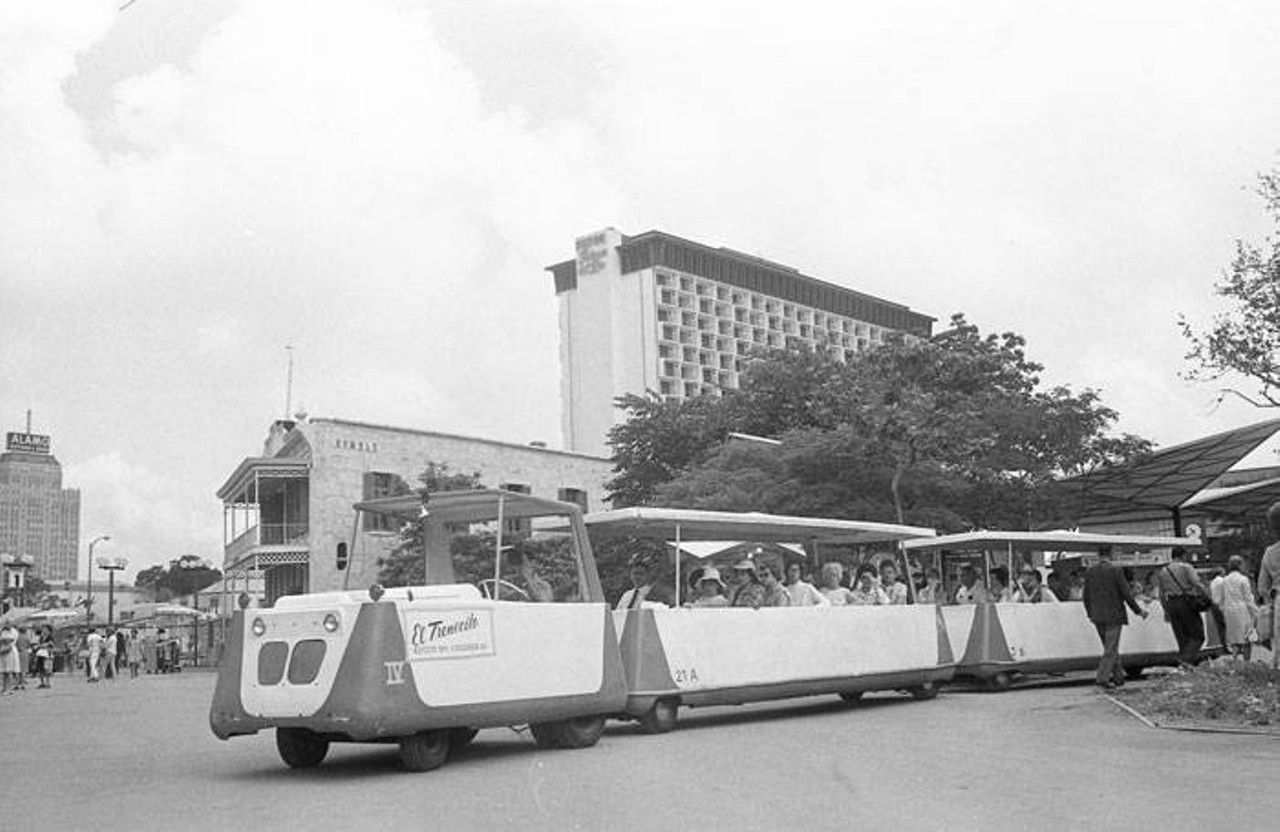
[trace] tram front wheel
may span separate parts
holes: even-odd
[[[859,702],[863,695],[863,691],[859,690],[854,691],[845,691],[839,693],[840,698],[846,702],[851,703]]]
[[[318,766],[326,756],[329,748],[329,741],[309,729],[282,727],[276,729],[276,743],[280,757],[290,768],[309,768]]]
[[[448,756],[450,748],[450,732],[446,730],[425,730],[401,739],[399,745],[399,754],[402,765],[407,771],[422,772],[433,770],[443,765]]]
[[[643,732],[649,734],[665,733],[674,730],[677,724],[678,714],[678,703],[675,699],[666,698],[656,700],[649,710],[640,719],[640,727]]]
[[[1012,683],[1012,679],[1009,673],[1002,671],[986,680],[985,686],[988,691],[995,692],[1000,692],[1008,690]]]

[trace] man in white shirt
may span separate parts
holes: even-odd
[[[956,590],[955,603],[960,604],[975,604],[988,603],[990,599],[986,589],[978,580],[976,570],[971,566],[966,566],[961,569],[960,578],[961,586]]]
[[[828,599],[819,592],[815,586],[801,579],[801,567],[799,563],[792,563],[787,567],[785,587],[791,598],[791,606],[830,606]]]
[[[632,588],[623,593],[616,607],[619,610],[640,609],[644,603],[659,603],[669,607],[674,604],[674,592],[671,587],[662,582],[660,573],[663,559],[660,553],[652,551],[640,551],[632,555],[629,561]]]
[[[86,637],[86,661],[89,675],[88,682],[99,682],[99,660],[102,653],[103,639],[96,629],[91,627]]]

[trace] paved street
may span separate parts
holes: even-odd
[[[1266,828],[1280,808],[1280,797],[1240,784],[1260,771],[1280,771],[1280,739],[1163,731],[1147,728],[1083,684],[1052,684],[1000,694],[950,692],[929,703],[885,695],[848,707],[831,696],[744,707],[683,711],[680,730],[665,736],[639,736],[630,725],[615,724],[594,749],[540,752],[527,736],[504,729],[482,731],[473,747],[437,772],[413,775],[399,771],[394,746],[335,746],[321,769],[290,771],[278,760],[270,734],[219,742],[205,724],[214,675],[189,673],[92,685],[62,676],[52,691],[32,690],[0,700],[5,828],[27,829],[196,829],[356,829],[393,822],[416,828],[694,828],[719,826],[762,829],[802,825],[807,828],[1114,829]]]

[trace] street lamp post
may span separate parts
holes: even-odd
[[[128,561],[122,557],[114,558],[99,558],[97,562],[99,568],[109,572],[109,581],[108,620],[107,625],[111,629],[114,625],[114,574],[127,567]]]
[[[92,626],[92,586],[93,552],[95,546],[100,542],[110,540],[110,535],[100,535],[90,541],[88,549],[88,569],[86,597],[85,605],[86,607],[86,626]]]

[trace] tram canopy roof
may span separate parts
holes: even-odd
[[[766,514],[757,512],[745,513],[665,508],[634,507],[587,514],[584,519],[591,536],[602,539],[633,537],[658,538],[669,541],[736,541],[792,543],[813,539],[826,543],[863,544],[933,536],[937,532],[930,528],[862,521]]]
[[[1086,497],[1171,509],[1182,506],[1220,476],[1280,430],[1280,419],[1274,419],[1224,432],[1160,450],[1132,462],[1106,468],[1065,482],[1066,486],[1080,489]]]
[[[424,510],[434,520],[445,523],[478,523],[498,520],[500,511],[503,520],[573,514],[582,510],[577,505],[494,488],[432,493],[425,505],[419,494],[413,494],[381,498],[354,503],[355,511],[390,516],[405,521],[414,521],[424,516]]]
[[[1027,551],[1095,551],[1103,546],[1109,546],[1118,551],[1184,547],[1198,547],[1204,545],[1200,538],[1090,533],[1066,531],[1028,532],[1004,531],[979,531],[966,533],[946,535],[928,539],[907,540],[903,544],[905,549],[917,551],[950,550],[955,551],[980,551],[1013,549]]]

